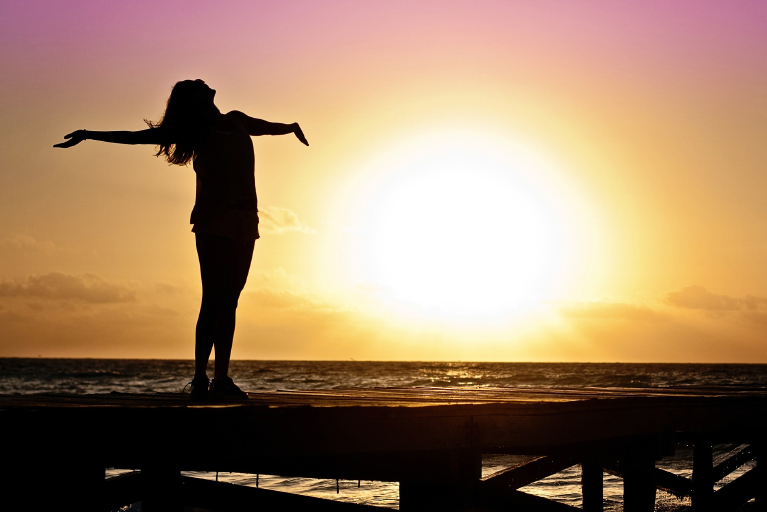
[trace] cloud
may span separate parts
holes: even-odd
[[[289,209],[275,206],[267,206],[259,209],[260,228],[262,232],[275,234],[294,233],[313,234],[317,231],[301,222],[296,213]]]
[[[752,311],[742,312],[742,317],[746,320],[757,325],[762,326],[767,326],[767,313],[764,313]]]
[[[132,302],[136,300],[135,291],[125,286],[108,282],[102,277],[95,274],[82,274],[76,275],[53,272],[43,275],[32,275],[23,280],[10,280],[0,281],[0,297],[31,297],[47,299],[66,299],[92,303],[109,303]]]
[[[743,298],[732,297],[725,295],[713,294],[702,287],[693,285],[689,286],[677,291],[667,293],[664,300],[667,304],[682,308],[704,310],[714,312],[721,312],[743,310],[756,310],[763,305],[767,305],[767,298],[755,296],[747,296]]]
[[[158,281],[153,284],[153,289],[158,292],[165,294],[179,294],[188,291],[182,286],[165,282]]]
[[[0,249],[5,249],[17,251],[33,251],[45,253],[73,253],[73,249],[58,246],[50,241],[39,241],[31,235],[19,234],[0,240]]]
[[[346,311],[347,309],[338,305],[332,304],[319,296],[314,294],[304,292],[284,291],[280,291],[267,288],[261,288],[245,293],[245,300],[250,306],[276,309],[295,312],[309,312],[332,313]]]
[[[767,298],[763,297],[753,296],[748,296],[744,297],[743,301],[745,309],[751,310],[755,310],[762,306],[767,305]]]
[[[611,319],[619,319],[637,321],[654,322],[666,320],[663,316],[652,309],[642,305],[635,305],[624,303],[598,301],[600,302],[591,302],[571,304],[560,309],[560,314],[565,317],[572,318]]]
[[[265,271],[251,271],[249,274],[246,289],[255,287],[284,288],[301,288],[301,283],[295,276],[288,274],[282,267],[278,267],[271,270]]]

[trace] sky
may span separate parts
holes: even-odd
[[[299,122],[311,145],[305,148],[292,136],[254,137],[261,229],[248,282],[241,297],[233,353],[235,359],[704,362],[767,362],[767,143],[767,3],[756,1],[401,1],[123,1],[0,1],[0,357],[192,358],[201,287],[189,215],[194,202],[195,177],[191,167],[168,166],[149,146],[124,146],[88,141],[69,149],[51,148],[72,130],[139,130],[160,116],[175,81],[200,78],[217,90],[217,106],[275,122]]]

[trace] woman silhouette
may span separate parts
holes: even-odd
[[[191,217],[199,260],[203,292],[200,311],[196,327],[195,360],[195,374],[191,384],[191,399],[239,400],[249,398],[228,375],[238,299],[245,284],[251,263],[255,240],[259,238],[257,200],[254,175],[254,151],[250,136],[294,134],[304,145],[308,143],[299,125],[274,123],[252,118],[236,110],[223,115],[214,104],[215,91],[200,79],[182,81],[175,84],[168,100],[165,112],[159,123],[147,122],[149,129],[137,131],[96,131],[78,130],[65,136],[66,141],[53,147],[69,148],[87,139],[120,144],[147,144],[159,146],[156,156],[164,156],[170,164],[185,165],[191,160],[197,177],[196,200]],[[215,350],[214,380],[209,382],[206,370],[213,346]]]

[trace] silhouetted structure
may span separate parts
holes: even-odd
[[[228,400],[246,399],[247,395],[238,388],[228,376],[238,300],[247,279],[258,231],[258,209],[254,175],[254,151],[250,136],[294,134],[304,145],[309,145],[298,124],[273,123],[250,117],[236,110],[223,115],[214,103],[215,91],[199,79],[178,82],[173,88],[160,123],[147,122],[150,128],[139,131],[98,131],[78,130],[65,136],[66,141],[53,147],[69,148],[87,139],[120,144],[148,144],[158,146],[157,156],[164,156],[170,164],[185,165],[192,160],[197,177],[196,202],[191,217],[194,228],[203,289],[203,296],[196,329],[195,360],[195,376],[191,383],[191,398],[203,400],[208,398]],[[213,383],[208,380],[206,370],[212,348],[215,347],[215,366]]]
[[[401,511],[575,511],[580,509],[527,494],[518,489],[574,465],[582,465],[583,511],[603,511],[603,472],[623,477],[625,512],[652,512],[657,488],[691,498],[695,510],[728,511],[756,497],[756,509],[765,511],[767,414],[767,391],[761,389],[723,388],[567,389],[500,388],[496,389],[416,388],[380,388],[250,393],[250,400],[224,406],[191,403],[176,395],[48,395],[0,396],[0,423],[5,440],[11,440],[16,451],[4,454],[0,477],[8,510],[55,509],[59,503],[77,504],[79,510],[103,510],[141,501],[143,510],[178,510],[185,505],[224,511],[258,510],[376,510],[371,507],[184,477],[180,470],[226,471],[336,479],[399,481]],[[693,444],[692,480],[655,467],[655,461],[674,450],[677,443]],[[482,454],[534,454],[530,461],[481,477]],[[714,493],[714,483],[756,457],[757,465]],[[731,456],[714,464],[711,446],[732,442]],[[41,492],[25,494],[23,484],[42,472]],[[105,466],[140,470],[105,481]]]

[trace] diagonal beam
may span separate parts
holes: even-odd
[[[487,512],[506,512],[510,510],[521,512],[584,512],[579,508],[552,500],[526,493],[521,491],[498,488],[494,488],[480,495],[479,500],[480,510]]]
[[[692,492],[692,480],[665,470],[659,468],[655,468],[655,481],[658,488],[669,493],[680,497],[691,496]],[[620,478],[624,478],[623,472],[618,464],[605,462],[604,471],[612,475]]]
[[[488,488],[503,487],[509,489],[518,489],[568,468],[578,463],[574,457],[541,456],[526,462],[497,472],[481,479],[480,487]]]
[[[756,452],[753,446],[747,446],[742,450],[713,467],[713,477],[714,481],[719,481],[730,473],[747,463],[755,458]]]
[[[735,508],[744,504],[756,496],[759,485],[758,471],[755,467],[715,492],[713,498],[714,510],[730,510]]]
[[[143,486],[143,478],[141,472],[135,471],[130,473],[126,473],[115,477],[107,478],[104,482],[104,498],[102,505],[105,510],[112,510],[141,501]]]
[[[680,497],[691,496],[693,487],[692,480],[687,478],[659,468],[655,468],[657,487],[669,493]]]

